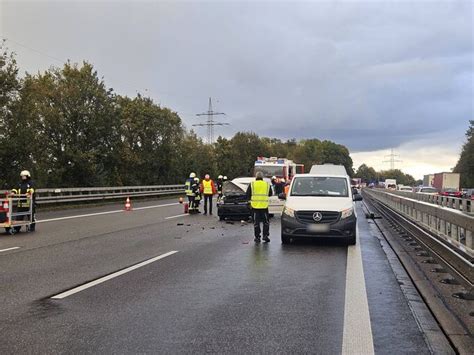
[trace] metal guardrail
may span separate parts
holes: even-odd
[[[184,185],[154,185],[150,186],[133,186],[111,187],[98,187],[76,188],[58,188],[40,189],[36,190],[37,197],[35,202],[40,205],[59,203],[81,202],[94,201],[102,201],[130,197],[149,197],[163,195],[168,195],[184,193],[185,189]]]
[[[420,201],[405,197],[387,190],[371,189],[364,189],[364,192],[416,223],[418,225],[433,233],[463,253],[467,254],[471,259],[474,258],[473,242],[474,226],[474,216],[469,215],[456,210],[441,206],[434,205],[428,202]]]
[[[474,213],[474,201],[468,199],[437,195],[432,195],[420,193],[411,192],[407,191],[391,190],[384,190],[390,193],[405,197],[420,201],[431,203],[433,204],[450,208],[460,211],[468,213]]]

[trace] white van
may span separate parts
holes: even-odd
[[[357,219],[354,201],[362,201],[362,196],[351,189],[350,179],[344,167],[335,165],[314,165],[309,174],[296,174],[292,180],[287,196],[283,196],[286,200],[281,220],[281,239],[283,244],[289,243],[292,238],[325,237],[329,236],[343,238],[351,245],[356,244],[356,227]]]

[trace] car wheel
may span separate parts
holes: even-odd
[[[281,240],[282,244],[290,244],[291,240],[290,236],[287,235],[283,233],[281,235]]]
[[[354,228],[353,233],[350,237],[347,238],[347,244],[350,245],[355,245],[356,243],[356,231]]]
[[[220,217],[219,215],[219,220],[222,221],[226,220],[225,219],[225,217],[221,215]]]

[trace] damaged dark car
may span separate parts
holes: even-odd
[[[219,220],[232,219],[247,219],[251,216],[251,212],[248,199],[246,195],[246,191],[249,183],[235,181],[239,179],[235,179],[232,181],[226,181],[223,186],[223,197],[217,202]]]

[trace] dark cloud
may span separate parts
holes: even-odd
[[[231,126],[219,129],[219,133],[229,135],[238,130],[253,130],[264,136],[331,139],[346,145],[355,152],[382,149],[419,139],[428,134],[455,128],[459,132],[458,139],[462,139],[467,121],[473,117],[473,4],[469,1],[330,2],[304,3],[244,2],[159,2],[125,2],[116,3],[88,2],[74,3],[42,2],[38,3],[10,2],[5,5],[2,20],[4,33],[17,41],[57,57],[91,61],[118,92],[130,94],[145,90],[159,101],[179,111],[188,126],[197,121],[193,114],[207,109],[207,96],[217,97],[216,108],[229,114],[221,119],[230,122]],[[36,54],[22,49],[19,63],[31,72],[54,63],[48,58],[41,58]]]

